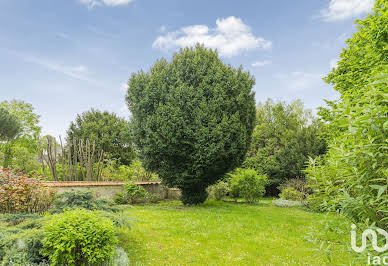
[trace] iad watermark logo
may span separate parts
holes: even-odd
[[[357,246],[357,234],[355,230],[357,226],[353,224],[351,232],[351,246],[354,251],[359,253],[364,251],[366,249],[367,245],[368,236],[370,236],[372,246],[375,251],[380,253],[384,252],[388,250],[388,232],[384,230],[379,228],[374,229],[369,229],[365,230],[362,234],[361,241],[361,246]],[[368,255],[368,265],[388,265],[388,256],[372,256]],[[378,233],[385,237],[385,245],[381,246],[378,245]]]

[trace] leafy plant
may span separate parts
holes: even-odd
[[[104,199],[95,199],[92,191],[86,191],[77,190],[73,191],[69,191],[58,194],[55,200],[54,205],[53,212],[59,213],[67,209],[84,208],[82,209],[93,210],[116,211],[112,203]]]
[[[157,198],[148,192],[141,186],[137,185],[133,183],[127,183],[125,184],[124,185],[124,193],[117,193],[115,197],[115,202],[119,204],[130,204],[143,203],[151,201],[154,202],[158,200]]]
[[[281,193],[279,195],[281,199],[296,201],[302,201],[304,198],[304,194],[301,192],[291,187],[286,187],[288,188],[283,189]]]
[[[266,187],[267,195],[275,196],[279,194],[278,186],[286,182],[291,179],[303,179],[305,166],[309,156],[314,157],[326,153],[326,142],[321,136],[323,129],[322,124],[312,115],[311,110],[304,109],[303,101],[297,100],[290,103],[282,102],[278,102],[268,99],[264,104],[260,103],[257,108],[256,115],[256,125],[252,137],[252,142],[248,151],[247,156],[243,164],[243,168],[253,168],[259,173],[265,173],[268,177],[268,183]]]
[[[221,200],[222,198],[226,196],[229,190],[229,186],[227,182],[221,181],[220,181],[215,184],[211,186],[210,185],[207,189],[209,196],[209,198],[213,198],[217,200]]]
[[[42,254],[48,256],[52,265],[83,265],[90,264],[92,265],[109,260],[114,254],[114,248],[118,241],[115,232],[114,224],[111,220],[100,215],[96,212],[83,209],[76,209],[59,214],[55,214],[44,227],[45,236],[43,240],[43,247]]]
[[[142,71],[132,74],[128,86],[126,100],[133,116],[131,123],[133,138],[141,160],[145,169],[156,173],[168,186],[180,188],[182,192],[182,203],[187,204],[198,204],[204,202],[207,198],[206,188],[217,182],[220,177],[242,163],[250,143],[255,119],[255,103],[253,90],[254,80],[252,76],[240,68],[236,69],[223,63],[216,52],[198,44],[197,47],[181,49],[179,53],[175,54],[170,62],[164,59],[158,60],[148,73]]]
[[[26,177],[20,173],[12,171],[11,169],[0,169],[0,212],[5,213],[41,213],[49,209],[54,199],[55,191],[52,189],[43,185],[39,179]]]
[[[88,139],[96,143],[96,150],[103,150],[109,159],[119,161],[120,164],[129,165],[135,157],[135,152],[132,146],[132,141],[129,132],[129,122],[113,113],[92,109],[79,115],[78,115],[74,122],[71,123],[67,133],[68,140],[77,139]]]
[[[309,181],[314,193],[309,198],[309,203],[312,208],[323,211],[329,211],[340,210],[354,221],[367,224],[374,224],[382,228],[387,228],[388,224],[387,208],[388,194],[387,184],[388,176],[388,115],[387,89],[388,85],[388,67],[381,73],[376,75],[368,86],[357,91],[348,90],[342,94],[342,99],[332,110],[338,119],[332,121],[330,126],[341,129],[331,141],[328,153],[322,160],[310,160],[310,166],[306,171]]]
[[[265,186],[267,183],[267,179],[266,175],[259,174],[253,169],[237,169],[230,174],[230,186],[231,196],[235,198],[240,197],[244,198],[247,201],[251,203],[257,201],[264,196],[265,190]]]

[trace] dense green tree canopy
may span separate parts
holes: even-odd
[[[319,112],[323,119],[327,121],[327,126],[329,150],[326,156],[321,160],[312,161],[310,166],[307,170],[310,182],[315,192],[310,199],[310,205],[320,210],[340,210],[357,222],[377,225],[385,229],[388,225],[387,209],[388,195],[387,179],[388,175],[388,147],[387,143],[388,135],[388,14],[388,2],[384,0],[376,0],[373,11],[364,21],[356,21],[359,25],[358,30],[351,38],[346,41],[348,47],[341,53],[337,68],[333,69],[326,79],[330,83],[342,94],[340,100],[331,104],[330,108]]]
[[[35,167],[25,167],[25,165],[33,165],[32,162],[37,155],[37,151],[38,147],[37,142],[42,128],[39,125],[39,115],[35,113],[34,107],[30,104],[23,101],[15,100],[11,101],[6,101],[0,102],[0,107],[8,111],[17,121],[20,126],[20,131],[16,139],[10,139],[6,142],[0,144],[0,153],[1,163],[3,167],[11,167],[16,169],[30,171]]]
[[[35,113],[34,107],[30,104],[23,101],[15,100],[10,101],[6,101],[0,102],[0,108],[6,109],[12,115],[17,118],[17,119],[21,125],[22,130],[21,135],[22,138],[36,139],[40,136],[41,128],[39,125],[39,120],[40,116]]]
[[[303,109],[303,104],[299,99],[289,104],[282,102],[276,103],[269,99],[263,104],[259,104],[257,108],[256,119],[256,126],[253,133],[252,141],[244,166],[248,168],[253,168],[257,171],[268,175],[269,183],[266,191],[271,194],[277,192],[276,187],[288,179],[304,177],[303,170],[309,157],[314,157],[324,153],[326,149],[326,142],[320,137],[321,125],[312,115],[310,111]]]
[[[254,79],[249,73],[243,72],[242,68],[235,69],[228,65],[223,64],[216,52],[198,45],[194,48],[187,48],[174,55],[171,62],[161,59],[146,73],[142,71],[131,75],[126,99],[133,116],[132,125],[134,140],[145,168],[158,174],[168,185],[182,188],[182,201],[186,204],[195,204],[203,202],[207,198],[206,187],[214,183],[226,172],[240,165],[243,161],[251,140],[255,117],[255,102],[252,90]]]
[[[0,141],[5,141],[10,140],[16,137],[21,131],[21,125],[20,123],[15,116],[11,115],[6,109],[2,108],[0,108]]]
[[[129,132],[129,122],[113,113],[110,113],[106,111],[102,112],[94,109],[83,113],[77,116],[74,122],[71,122],[70,126],[67,132],[67,136],[68,140],[74,139],[85,139],[94,140],[96,143],[96,149],[101,150],[102,148],[109,158],[118,160],[120,163],[129,165],[135,156]]]
[[[356,90],[364,87],[369,81],[371,74],[376,67],[388,64],[388,4],[386,0],[376,0],[374,10],[363,20],[357,20],[358,28],[358,32],[354,33],[353,36],[346,41],[347,46],[340,55],[340,59],[337,67],[332,69],[331,73],[326,77],[326,81],[334,86],[334,88],[340,92],[351,90]]]

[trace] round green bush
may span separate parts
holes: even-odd
[[[219,181],[219,182],[211,186],[209,186],[207,190],[208,190],[209,198],[213,198],[217,200],[221,200],[222,198],[226,196],[229,190],[229,186],[227,182],[221,181]]]
[[[92,265],[109,260],[114,254],[114,250],[117,240],[114,224],[111,220],[100,215],[96,211],[92,211],[81,209],[76,209],[59,214],[55,214],[45,225],[44,228],[45,236],[43,240],[43,248],[42,253],[50,258],[52,265]]]
[[[246,201],[251,203],[257,201],[264,196],[265,190],[265,186],[267,183],[267,176],[262,174],[259,175],[254,169],[236,169],[232,174],[231,172],[229,181],[230,185],[230,195],[234,198],[243,197]]]

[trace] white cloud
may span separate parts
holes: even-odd
[[[295,92],[302,91],[309,89],[315,89],[315,88],[324,84],[322,80],[323,76],[323,75],[315,73],[305,72],[304,72],[297,71],[286,74],[280,74],[274,75],[274,77],[282,81],[283,85],[287,88]]]
[[[258,61],[254,62],[251,64],[253,68],[254,67],[260,67],[271,64],[273,62],[269,60],[265,60],[263,61]]]
[[[261,37],[257,37],[252,33],[250,28],[239,18],[232,16],[226,18],[216,19],[216,28],[210,28],[205,25],[196,25],[184,27],[174,32],[168,32],[164,35],[158,36],[151,47],[167,51],[170,50],[174,50],[180,47],[192,46],[197,43],[201,43],[210,48],[216,48],[221,56],[228,57],[234,56],[241,53],[243,51],[259,48],[264,49],[270,49],[273,43]]]
[[[96,6],[100,6],[104,5],[109,6],[114,6],[125,5],[130,3],[134,1],[135,0],[78,0],[80,3],[85,5],[89,8],[92,8]]]
[[[361,14],[369,11],[372,9],[374,2],[373,0],[330,0],[329,6],[321,11],[321,17],[326,21],[334,21],[345,20],[345,19],[361,15]]]
[[[83,65],[73,66],[69,66],[57,63],[40,58],[32,56],[22,56],[24,60],[41,66],[52,71],[54,71],[62,74],[68,77],[79,80],[84,81],[95,84],[98,84],[98,82],[89,77],[90,72],[89,71],[87,67]]]

